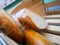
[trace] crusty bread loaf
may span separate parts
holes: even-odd
[[[56,34],[60,34],[60,26],[48,25],[49,26],[45,29],[48,31]]]
[[[48,40],[53,43],[58,44],[60,45],[60,36],[58,35],[56,35],[48,33],[43,33],[43,36]]]
[[[21,24],[28,28],[32,28],[37,30],[40,29],[45,29],[47,27],[47,23],[44,18],[40,16],[29,10],[25,8],[20,11],[15,15],[16,17],[17,19],[18,17],[18,21],[19,20]]]
[[[43,36],[32,30],[25,30],[24,33],[26,40],[28,44],[29,45],[53,45],[48,41],[43,37]]]
[[[5,34],[12,38],[14,40],[18,42],[18,41],[22,41],[23,35],[22,37],[22,33],[20,29],[19,27],[18,29],[18,27],[12,18],[5,13],[1,8],[0,11],[0,28],[4,29],[3,32],[4,30]]]

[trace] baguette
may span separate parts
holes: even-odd
[[[28,44],[29,45],[53,45],[48,41],[43,37],[43,36],[32,30],[25,30],[24,33],[26,40]]]
[[[53,43],[58,44],[60,45],[60,36],[52,34],[47,33],[43,33],[43,36],[48,40]]]
[[[48,25],[49,26],[45,29],[53,33],[60,34],[60,26]]]
[[[4,31],[6,35],[7,35],[11,38],[17,42],[19,41],[20,42],[21,41],[22,43],[23,37],[22,33],[20,29],[16,24],[13,19],[9,16],[1,9],[0,10],[0,28],[5,29],[2,31]],[[0,29],[0,31],[1,31],[1,30]],[[18,37],[17,38],[17,36],[18,36]]]
[[[19,45],[7,36],[2,33],[0,33],[0,43],[2,43],[4,45]]]
[[[40,16],[29,10],[25,8],[20,11],[15,15],[12,16],[16,16],[16,17],[22,25],[23,25],[28,28],[37,29],[35,30],[41,29],[45,29],[46,28],[48,24],[43,17]]]

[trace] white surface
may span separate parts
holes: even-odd
[[[43,17],[47,19],[58,18],[56,19],[60,18],[60,15],[47,15]]]
[[[18,44],[8,37],[2,33],[0,33],[0,36],[6,41],[8,45],[18,45]]]
[[[60,35],[60,26],[48,25],[48,27],[46,28],[49,32],[50,31],[54,33],[55,31],[55,33],[59,33]]]
[[[43,33],[44,37],[49,41],[53,43],[60,44],[60,36],[52,34],[47,33]]]
[[[46,19],[47,22],[53,24],[51,23],[60,24],[60,19]]]

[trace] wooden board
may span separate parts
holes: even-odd
[[[45,15],[45,10],[43,5],[43,1],[41,0],[40,1],[38,0],[36,3],[36,0],[32,1],[28,2],[30,1],[24,2],[15,8],[12,12],[12,14],[14,14],[18,12],[20,10],[24,8],[27,8],[38,14],[42,16]]]

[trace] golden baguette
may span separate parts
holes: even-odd
[[[7,35],[13,39],[14,40],[18,42],[19,41],[23,42],[22,41],[23,37],[22,33],[20,29],[16,24],[13,19],[9,16],[1,9],[0,10],[0,27],[4,29],[6,35]],[[18,37],[17,38],[17,36],[18,36]]]
[[[25,30],[24,33],[26,40],[28,44],[29,45],[53,45],[48,41],[40,34],[39,34],[36,32],[32,30]]]

